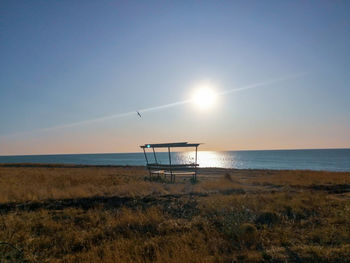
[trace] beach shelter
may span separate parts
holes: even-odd
[[[175,175],[192,175],[193,180],[196,181],[197,179],[197,169],[199,165],[197,162],[197,153],[200,143],[177,142],[175,143],[147,144],[140,146],[143,150],[147,165],[146,166],[149,171],[149,175],[151,179],[153,175],[162,175],[166,178],[167,175],[170,175],[170,181],[175,183]],[[171,148],[185,148],[190,147],[195,149],[195,161],[191,163],[174,163],[171,157]],[[157,158],[156,149],[160,149],[164,148],[168,150],[168,164],[163,164],[159,163]],[[151,150],[153,152],[154,162],[151,163],[147,156],[146,152]]]

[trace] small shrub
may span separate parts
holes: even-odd
[[[240,242],[244,245],[248,247],[250,247],[256,243],[257,233],[258,235],[257,229],[254,224],[248,223],[243,223],[239,228],[239,235],[238,237]]]
[[[233,181],[230,173],[225,173],[225,174],[224,178],[229,181],[232,182]]]
[[[271,211],[263,211],[258,217],[255,222],[258,224],[271,226],[279,222],[279,217],[275,212]]]

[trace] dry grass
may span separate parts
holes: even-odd
[[[144,180],[148,173],[144,167],[73,167],[69,166],[53,167],[38,166],[32,167],[8,167],[0,165],[0,203],[35,201],[50,199],[79,198],[95,196],[127,196],[132,197],[152,195],[179,194],[194,192],[199,193],[221,190],[221,191],[242,188],[239,183],[221,178],[220,180],[210,181],[206,180],[196,185],[188,184],[165,184],[161,182],[150,182]]]
[[[291,186],[302,186],[323,185],[332,184],[330,185],[339,184],[350,184],[350,177],[348,172],[339,172],[317,171],[309,171],[293,170],[271,171],[272,170],[262,171],[256,170],[251,172],[247,181],[254,184],[266,185]]]
[[[123,185],[128,184],[132,181],[141,181],[145,173],[145,169],[143,167],[130,169],[120,167],[114,168],[98,168],[94,167],[84,168],[58,167],[0,167],[0,202],[16,202],[37,200],[85,197],[97,195],[110,195],[116,193]]]
[[[340,194],[329,191],[334,186],[350,184],[350,173],[339,173],[296,171],[251,171],[245,170],[215,171],[209,176],[202,176],[200,182],[194,185],[185,181],[172,184],[145,181],[146,170],[141,167],[78,167],[0,167],[0,258],[7,253],[18,262],[291,262],[350,262],[350,192],[344,186]],[[12,244],[23,252],[15,252],[1,242]],[[327,185],[328,188],[319,188],[315,185]]]

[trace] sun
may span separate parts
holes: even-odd
[[[196,107],[201,110],[207,110],[211,108],[215,105],[217,99],[217,95],[213,88],[209,85],[199,85],[193,94],[193,102]]]

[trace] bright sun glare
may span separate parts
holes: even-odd
[[[213,89],[210,85],[200,85],[195,91],[193,95],[193,101],[196,106],[201,110],[205,110],[209,109],[213,107],[216,101],[217,97],[217,95]]]

